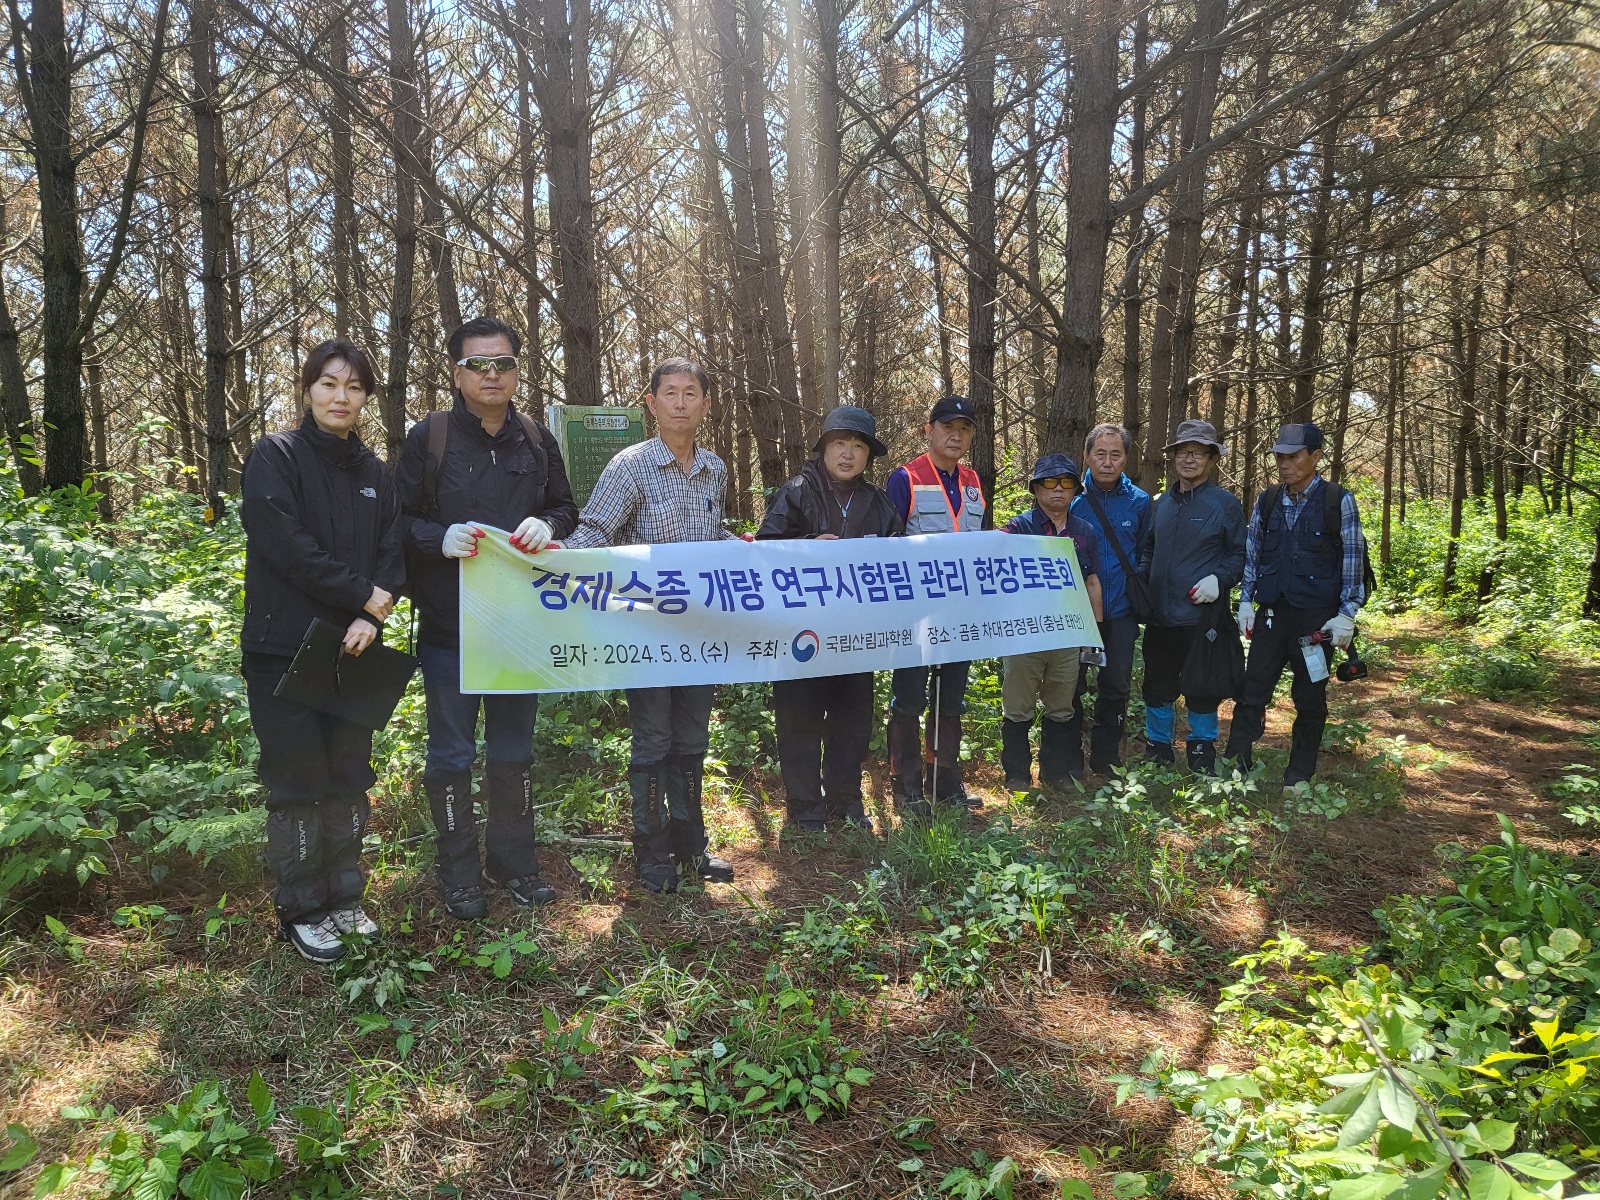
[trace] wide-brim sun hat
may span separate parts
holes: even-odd
[[[1221,442],[1215,428],[1210,422],[1196,419],[1190,419],[1179,422],[1174,440],[1164,448],[1164,453],[1171,453],[1183,444],[1192,443],[1200,444],[1216,450],[1219,456],[1228,454],[1227,446]]]
[[[830,437],[835,435],[859,438],[867,444],[874,458],[887,455],[887,448],[876,438],[876,422],[872,414],[864,408],[852,405],[841,405],[830,411],[825,417],[819,437],[812,450],[819,455]]]

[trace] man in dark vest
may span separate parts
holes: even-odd
[[[495,317],[478,317],[463,324],[448,339],[456,401],[451,411],[432,413],[411,428],[397,467],[409,585],[419,620],[418,649],[426,692],[428,739],[423,782],[437,831],[436,871],[448,913],[461,921],[486,916],[485,882],[505,888],[517,905],[545,904],[558,897],[541,876],[535,844],[531,775],[537,695],[464,695],[460,690],[458,560],[475,555],[483,524],[513,531],[512,543],[530,554],[573,531],[579,519],[560,453],[551,431],[513,404],[519,378],[520,337]],[[481,866],[471,784],[480,704],[484,715],[484,807],[488,818]]]
[[[932,801],[971,804],[961,782],[959,755],[962,714],[970,662],[951,662],[932,667],[903,668],[893,672],[888,727],[888,751],[893,797],[904,813],[927,816]],[[975,407],[967,397],[945,396],[932,407],[926,427],[928,451],[889,475],[885,488],[909,535],[981,531],[987,507],[977,473],[961,461],[970,449],[975,430]],[[930,702],[930,691],[935,706],[926,723],[925,747],[919,744],[919,726]]]
[[[1314,776],[1327,713],[1326,687],[1333,650],[1348,647],[1354,634],[1356,617],[1366,598],[1366,545],[1354,496],[1317,474],[1324,443],[1322,431],[1310,422],[1283,425],[1273,448],[1281,482],[1259,496],[1249,523],[1238,627],[1251,644],[1242,696],[1234,709],[1226,756],[1249,768],[1253,744],[1263,735],[1265,711],[1286,664],[1293,673],[1291,695],[1296,712],[1284,785],[1289,788]]]

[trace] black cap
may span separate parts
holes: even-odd
[[[869,446],[873,458],[887,454],[886,447],[876,438],[875,418],[866,409],[851,405],[841,405],[832,410],[825,416],[820,435],[812,451],[819,453],[831,434],[838,434],[859,438]]]
[[[1320,450],[1325,446],[1322,432],[1316,424],[1310,422],[1285,424],[1281,427],[1271,451],[1274,454],[1292,454],[1302,450]]]
[[[934,404],[929,415],[929,423],[945,423],[958,419],[964,419],[976,425],[975,407],[970,399],[962,396],[951,395],[943,397]]]

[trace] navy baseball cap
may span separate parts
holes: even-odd
[[[1275,454],[1293,454],[1301,450],[1321,450],[1324,446],[1323,433],[1316,424],[1310,422],[1285,424],[1281,426],[1271,452]]]
[[[962,396],[951,395],[940,398],[932,408],[929,415],[929,423],[946,423],[959,419],[964,419],[976,425],[975,407],[970,399]]]
[[[1069,477],[1077,484],[1081,484],[1081,473],[1076,463],[1068,456],[1059,453],[1042,455],[1035,463],[1029,483],[1029,487],[1043,480],[1060,477]]]

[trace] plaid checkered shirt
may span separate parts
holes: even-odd
[[[572,534],[561,541],[565,547],[576,549],[613,545],[648,544],[736,539],[736,535],[722,528],[722,501],[728,471],[720,458],[697,444],[692,469],[686,473],[670,448],[658,437],[620,451],[604,468]]]
[[[1355,499],[1347,491],[1342,499],[1340,514],[1340,532],[1342,543],[1340,613],[1354,620],[1366,598],[1363,576],[1363,566],[1366,544]],[[1261,506],[1258,502],[1253,508],[1247,534],[1246,556],[1241,597],[1254,603],[1261,538]],[[1318,474],[1296,500],[1285,487],[1280,496],[1287,526],[1292,528],[1308,502],[1315,496],[1317,504],[1322,504],[1320,488],[1330,486]]]

